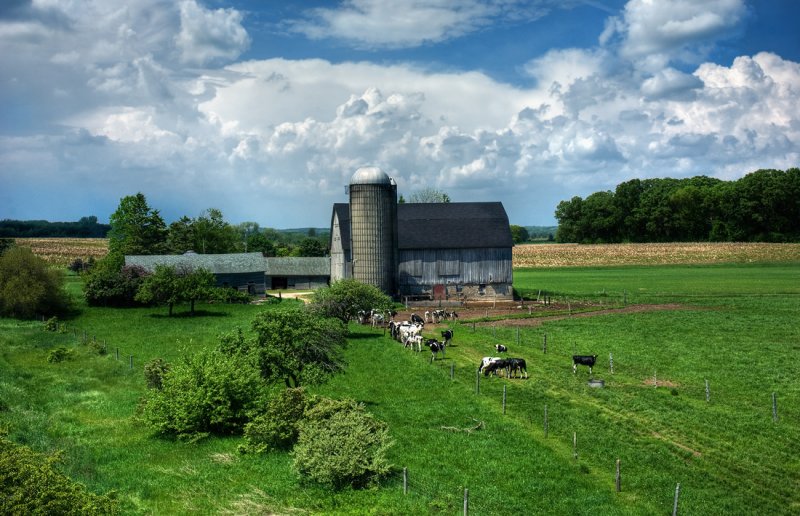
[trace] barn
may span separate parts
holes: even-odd
[[[386,292],[401,298],[463,301],[473,299],[513,299],[512,252],[513,243],[508,218],[501,202],[438,203],[413,203],[397,204],[396,183],[377,168],[362,168],[355,173],[349,186],[350,202],[334,204],[331,220],[331,281],[352,277],[377,286]]]
[[[194,269],[206,269],[215,275],[218,287],[225,286],[247,291],[253,294],[263,295],[266,289],[265,278],[265,260],[261,253],[199,254],[189,251],[181,255],[131,255],[125,256],[125,266],[140,266],[152,273],[157,265]]]
[[[330,274],[330,259],[326,257],[267,257],[263,259],[265,264],[265,282],[268,288],[275,290],[284,289],[313,290],[328,285]]]

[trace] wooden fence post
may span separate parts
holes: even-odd
[[[577,448],[577,436],[576,432],[573,432],[573,457],[576,461],[578,457]]]
[[[517,326],[516,331],[517,336],[516,334],[517,345],[519,346],[520,344],[520,328],[518,327]]]
[[[617,492],[621,492],[621,485],[620,464],[620,459],[616,459],[616,469],[615,482],[616,490]]]
[[[463,515],[468,516],[468,501],[469,497],[468,494],[468,490],[466,487],[464,490]]]
[[[774,391],[772,394],[772,405],[773,421],[776,422],[778,421],[777,402],[776,398],[776,394]]]
[[[507,397],[506,389],[507,385],[504,385],[503,388],[502,407],[502,411],[505,416],[506,413],[506,401]]]
[[[476,373],[476,385],[475,390],[476,394],[480,394],[480,370],[477,370]]]
[[[710,402],[710,393],[709,382],[706,378],[705,381],[705,390],[706,402]]]
[[[408,484],[407,467],[403,467],[403,494],[407,496],[408,488]]]
[[[133,360],[133,355],[130,355],[129,358],[129,363],[130,365],[129,367],[132,371],[133,367],[134,359]]]
[[[613,358],[613,354],[610,353],[609,356],[610,370],[610,374],[614,374]]]

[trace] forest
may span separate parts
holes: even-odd
[[[557,242],[596,243],[707,241],[732,242],[800,242],[800,169],[792,168],[787,170],[758,170],[731,182],[702,176],[683,179],[662,178],[654,179],[635,179],[619,184],[614,191],[595,192],[585,198],[577,197],[558,203],[555,215],[558,222]]]

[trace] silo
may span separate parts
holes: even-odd
[[[394,295],[397,245],[397,190],[396,183],[377,167],[362,167],[355,172],[349,185],[350,202],[351,250],[353,278],[364,283],[373,285],[390,295]]]

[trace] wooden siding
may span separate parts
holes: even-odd
[[[458,285],[475,284],[512,284],[512,252],[511,248],[485,248],[481,249],[425,249],[399,250],[398,275],[399,285],[417,285],[432,286],[438,284],[454,284]]]
[[[265,291],[265,278],[263,272],[253,272],[249,273],[229,273],[215,274],[217,286],[226,286],[238,289],[247,289],[248,285],[253,285],[254,294],[263,294]]]

